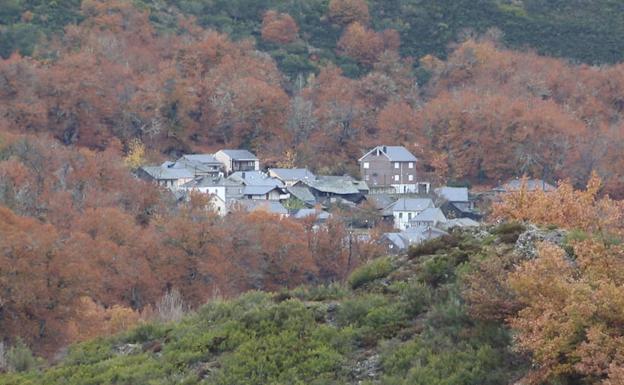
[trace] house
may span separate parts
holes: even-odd
[[[279,216],[280,218],[284,218],[288,217],[288,210],[280,203],[276,201],[260,200],[238,200],[230,203],[230,210],[243,210],[249,212],[253,212],[260,211],[265,212]]]
[[[436,188],[434,191],[439,198],[443,200],[443,204],[438,205],[447,218],[469,218],[478,221],[482,219],[482,215],[474,210],[474,203],[469,196],[468,188],[464,187],[450,187],[446,186],[444,187]]]
[[[384,233],[379,240],[379,244],[386,249],[388,253],[393,254],[398,254],[406,250],[409,246],[409,241],[405,238],[399,233]]]
[[[233,150],[229,149],[225,149],[217,152],[214,156],[223,166],[226,175],[239,171],[260,171],[260,163],[258,158],[252,153],[246,150],[238,149]]]
[[[493,189],[493,191],[500,193],[504,193],[515,192],[520,191],[523,185],[525,186],[526,190],[531,192],[540,190],[546,192],[550,192],[556,190],[556,187],[540,179],[526,179],[516,178],[510,180],[503,184]]]
[[[239,171],[231,174],[227,179],[232,182],[237,183],[243,186],[242,190],[240,192],[241,198],[247,199],[264,200],[274,200],[276,201],[289,199],[290,195],[281,181],[275,178],[272,178],[260,171]]]
[[[472,209],[472,204],[469,199],[469,193],[467,187],[453,187],[443,186],[445,187],[436,188],[434,191],[437,196],[445,201],[453,203],[457,206],[465,210]]]
[[[246,186],[265,186],[284,187],[284,184],[280,180],[268,176],[264,173],[260,171],[239,171],[231,174],[227,179],[229,180],[238,182]]]
[[[455,219],[450,219],[445,223],[441,223],[439,226],[441,229],[448,230],[455,228],[470,228],[479,227],[480,223],[472,219],[468,218],[457,218]]]
[[[185,168],[192,172],[195,177],[202,177],[207,176],[214,177],[223,176],[223,164],[215,158],[215,156],[211,154],[186,154],[179,158],[175,163],[174,167],[179,168]]]
[[[426,182],[420,181],[419,182],[416,167],[417,158],[403,146],[376,146],[359,159],[361,176],[370,188],[372,193],[408,193],[429,192],[430,184]]]
[[[452,202],[444,201],[439,207],[447,218],[447,219],[462,218],[467,218],[471,219],[475,221],[479,221],[483,219],[483,215],[479,212],[472,209],[466,208],[466,206]]]
[[[286,188],[291,197],[299,201],[309,208],[314,207],[317,203],[315,197],[307,186],[303,185],[299,186],[290,186]]]
[[[431,207],[424,210],[417,215],[409,221],[409,227],[422,228],[432,227],[436,227],[447,222],[447,219],[444,214],[440,208]]]
[[[172,162],[166,162],[158,166],[146,166],[140,167],[137,171],[137,175],[139,178],[153,182],[161,186],[168,188],[172,190],[176,190],[184,184],[193,180],[194,176],[192,172],[184,168],[176,168]]]
[[[273,185],[245,185],[242,194],[245,199],[278,201],[290,199],[290,195],[285,188]]]
[[[305,168],[269,168],[268,171],[268,175],[281,181],[287,186],[292,186],[300,181],[315,180],[316,176]]]
[[[425,227],[413,227],[405,230],[400,234],[406,239],[407,239],[410,246],[418,244],[437,238],[447,235],[449,234],[445,231],[436,227],[427,226]]]
[[[389,206],[384,211],[384,215],[391,216],[393,217],[394,227],[401,230],[404,230],[409,227],[409,222],[424,210],[435,207],[433,201],[428,198],[400,198]]]
[[[387,233],[383,234],[379,241],[380,244],[385,247],[388,252],[392,254],[399,254],[406,251],[410,246],[419,244],[423,242],[443,236],[448,234],[445,230],[432,227],[425,227],[423,228],[410,228],[398,233]]]
[[[186,183],[180,187],[181,190],[185,190],[188,192],[194,192],[211,195],[211,199],[210,202],[213,208],[219,215],[223,216],[227,214],[227,204],[226,206],[227,199],[225,179],[221,177],[214,177],[207,176],[198,178]]]
[[[354,179],[348,176],[318,176],[316,180],[301,181],[294,185],[298,187],[306,186],[314,196],[317,202],[332,203],[336,203],[341,200],[357,204],[364,200],[368,189],[366,183]]]
[[[304,208],[305,209],[299,209],[293,216],[293,218],[298,219],[302,219],[310,217],[316,217],[318,222],[319,221],[323,222],[332,217],[331,213],[321,210],[313,208],[308,209]]]

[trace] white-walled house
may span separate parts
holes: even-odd
[[[203,177],[184,184],[181,189],[191,192],[195,192],[210,195],[211,197],[210,203],[212,207],[220,216],[224,216],[227,214],[226,195],[226,185],[223,178]]]
[[[440,208],[431,207],[424,210],[410,220],[409,225],[411,227],[423,228],[436,227],[445,224],[447,221],[447,219],[443,213]]]
[[[404,230],[408,228],[411,220],[426,209],[435,207],[433,201],[428,198],[400,198],[385,209],[384,212],[388,215],[392,215],[393,217],[394,227],[400,230]]]

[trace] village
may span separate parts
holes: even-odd
[[[377,240],[391,253],[400,253],[410,246],[445,235],[452,229],[480,226],[484,213],[478,202],[512,191],[518,191],[524,182],[528,190],[552,191],[556,187],[544,181],[533,179],[528,180],[512,179],[489,191],[474,193],[467,187],[435,186],[419,174],[417,166],[418,158],[403,146],[379,145],[363,154],[359,161],[360,179],[347,175],[316,175],[306,168],[261,168],[261,159],[246,149],[223,149],[213,154],[185,154],[175,161],[167,161],[159,165],[139,167],[136,176],[168,189],[179,202],[189,201],[191,194],[207,194],[210,203],[208,209],[214,210],[219,216],[234,215],[238,212],[264,211],[281,218],[312,219],[316,226],[322,226],[338,207],[348,220],[349,225],[358,238],[369,238],[369,230],[375,227],[386,229]]]

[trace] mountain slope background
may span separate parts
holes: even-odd
[[[532,48],[541,54],[568,58],[577,61],[593,64],[620,62],[624,56],[624,1],[617,0],[575,1],[513,0],[452,0],[434,1],[412,0],[369,0],[370,22],[374,30],[397,29],[403,42],[401,50],[403,55],[419,58],[428,54],[445,57],[449,44],[466,34],[482,33],[494,26],[502,32],[502,41],[512,48]],[[336,42],[341,32],[341,27],[327,18],[328,0],[297,0],[287,1],[265,0],[134,0],[135,4],[151,11],[151,20],[161,31],[176,30],[179,14],[196,17],[201,26],[227,33],[234,39],[251,37],[259,39],[263,13],[271,9],[290,14],[300,26],[303,42],[321,50],[323,56],[340,64],[354,74],[358,72],[354,65],[335,57]],[[0,55],[6,58],[15,50],[27,55],[33,54],[40,39],[52,33],[60,33],[67,25],[77,23],[84,18],[79,0],[38,1],[34,0],[1,0],[0,5]],[[268,46],[262,47],[276,58],[285,72],[291,75],[314,67],[302,53],[306,47],[294,45],[283,50]]]

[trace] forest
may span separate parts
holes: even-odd
[[[57,0],[0,0],[0,374],[0,384],[101,383],[251,383],[496,384],[512,382],[616,385],[624,382],[623,293],[624,147],[624,1],[573,1],[265,0]],[[349,224],[338,214],[319,230],[311,221],[242,212],[223,218],[205,210],[206,198],[198,195],[181,206],[172,195],[132,175],[137,166],[223,148],[246,148],[258,154],[268,166],[308,168],[314,172],[358,176],[357,160],[364,150],[382,143],[403,145],[418,157],[420,171],[435,183],[486,189],[523,174],[559,185],[554,193],[519,191],[494,204],[483,233],[460,233],[410,249],[406,257],[385,257],[377,242],[351,240]],[[515,243],[527,233],[564,234],[555,242],[537,243],[529,254]],[[159,320],[164,301],[173,295],[184,299],[184,316]],[[364,362],[376,367],[368,379],[352,371]],[[263,351],[273,351],[273,362],[249,361]],[[119,353],[119,347],[141,350]]]

